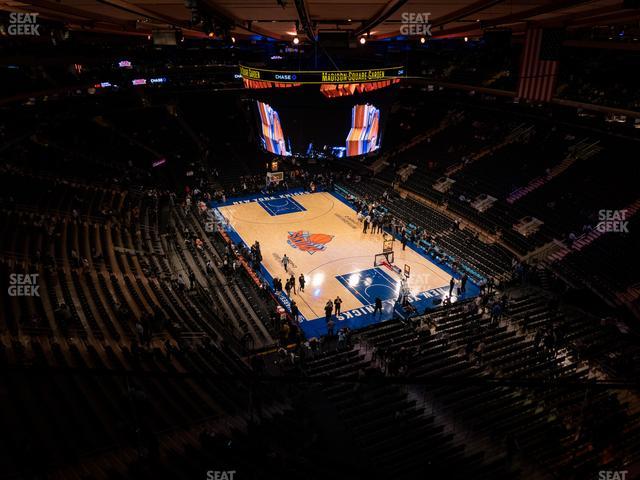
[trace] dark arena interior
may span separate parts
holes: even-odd
[[[0,0],[0,479],[365,480],[640,480],[640,25],[639,0]]]

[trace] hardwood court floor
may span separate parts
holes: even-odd
[[[248,246],[259,240],[263,259],[263,265],[272,277],[278,277],[285,281],[288,276],[280,260],[285,253],[290,259],[289,274],[293,273],[297,279],[301,272],[306,277],[306,287],[304,292],[291,293],[291,300],[295,300],[303,316],[309,321],[324,316],[324,304],[339,295],[343,301],[342,312],[373,304],[376,295],[385,301],[398,296],[400,276],[388,268],[382,267],[374,268],[374,255],[382,252],[383,234],[362,233],[362,223],[358,222],[355,211],[331,193],[322,192],[299,195],[288,199],[243,203],[218,207],[219,211]],[[450,275],[407,246],[405,252],[397,239],[394,244],[395,264],[402,270],[407,263],[412,269],[408,285],[413,295],[449,285]]]

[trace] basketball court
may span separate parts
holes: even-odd
[[[345,326],[355,329],[392,317],[403,279],[410,293],[409,301],[421,312],[449,295],[449,283],[452,273],[446,265],[437,265],[423,254],[419,248],[409,243],[404,251],[400,242],[388,234],[363,233],[363,226],[349,202],[337,193],[322,192],[314,193],[296,191],[273,196],[231,200],[215,206],[219,219],[224,222],[227,232],[234,242],[243,241],[248,247],[258,240],[262,254],[262,273],[271,287],[276,276],[284,283],[291,274],[295,275],[297,288],[299,275],[303,274],[306,280],[305,292],[291,290],[290,299],[285,292],[275,292],[283,306],[289,310],[292,301],[296,302],[301,314],[300,325],[308,337],[326,334],[325,304],[338,296],[343,300],[341,316],[335,317],[335,331]],[[478,288],[468,281],[466,297],[477,295]],[[374,314],[374,305],[377,297],[383,301],[383,312]],[[283,267],[282,259],[285,253],[290,260],[287,272]],[[389,252],[382,256],[383,249]]]

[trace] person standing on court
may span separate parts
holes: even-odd
[[[297,294],[296,288],[296,284],[295,277],[292,273],[289,280],[290,282],[290,284],[293,290],[294,294]]]
[[[363,233],[367,233],[368,228],[371,218],[368,214],[367,214],[364,219],[363,224]]]
[[[291,284],[289,279],[287,279],[285,285],[285,290],[288,297],[290,297],[291,288]]]
[[[281,261],[284,268],[287,273],[288,271],[288,269],[289,259],[285,253]]]
[[[305,282],[305,278],[303,274],[301,273],[299,277],[299,290],[302,292],[304,292]]]
[[[449,296],[451,296],[454,288],[455,286],[455,281],[454,277],[451,277],[451,279],[449,283],[450,288],[449,289]]]
[[[402,246],[402,250],[404,251],[406,247],[407,241],[407,237],[406,232],[404,229],[402,232],[401,240]]]
[[[327,336],[332,337],[334,336],[334,329],[335,323],[330,317],[327,322]]]
[[[375,315],[379,312],[381,316],[382,312],[382,299],[381,301],[380,297],[376,297],[375,300],[375,305],[373,314]]]
[[[328,323],[331,319],[333,308],[333,302],[330,300],[329,299],[325,305],[325,312],[326,320]]]
[[[333,302],[334,303],[335,315],[338,316],[341,314],[341,308],[342,300],[338,295]]]

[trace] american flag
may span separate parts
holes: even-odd
[[[551,100],[554,94],[559,67],[559,55],[564,33],[562,29],[544,29],[536,27],[529,27],[526,32],[524,46],[521,61],[517,95],[520,99],[524,99],[532,101],[547,102]]]

